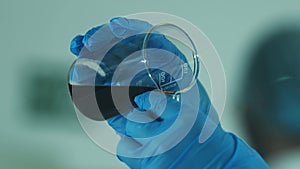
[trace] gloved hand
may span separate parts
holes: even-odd
[[[136,109],[108,120],[109,125],[121,136],[121,140],[118,145],[117,152],[118,158],[130,167],[134,169],[143,168],[159,169],[164,168],[227,168],[264,169],[268,167],[259,154],[240,139],[233,134],[225,132],[219,124],[214,119],[217,115],[210,102],[209,98],[199,80],[196,85],[189,91],[181,95],[179,100],[155,91],[144,93],[135,97]],[[135,34],[147,29],[152,26],[145,22],[134,20],[128,20],[124,18],[117,18],[107,24],[109,31],[99,32],[103,39],[99,39],[91,38],[93,34],[97,33],[98,27],[91,30],[84,36],[77,36],[72,42],[71,47],[71,51],[79,57],[94,57],[86,53],[99,52],[99,44],[102,47],[116,39],[121,39],[129,34]],[[121,45],[107,53],[106,57],[108,63],[110,59],[114,62],[116,52],[121,52],[118,57],[127,55],[135,51],[140,50],[140,44],[139,36],[135,36],[121,41]],[[157,48],[167,50],[176,54],[180,59],[184,59],[180,51],[173,45],[161,37],[156,37],[151,44]],[[212,126],[217,125],[216,129],[210,138],[203,143],[199,143],[199,136],[202,128],[206,120],[210,121]],[[155,40],[159,40],[165,44],[156,46]],[[89,50],[87,52],[82,52],[83,47]],[[160,116],[160,120],[155,120],[156,116]],[[113,71],[109,68],[108,71]]]
[[[118,146],[118,158],[125,163],[131,168],[135,169],[140,168],[197,168],[241,168],[250,169],[254,168],[263,169],[268,167],[258,154],[245,143],[233,134],[225,132],[219,125],[211,137],[203,143],[199,143],[199,136],[205,120],[208,116],[210,105],[209,99],[201,85],[198,83],[199,90],[201,98],[200,99],[199,111],[197,115],[196,120],[186,135],[187,124],[193,122],[194,115],[190,114],[193,110],[195,105],[193,101],[189,102],[184,102],[182,106],[185,107],[185,116],[180,118],[178,122],[174,122],[179,114],[180,103],[170,97],[166,97],[161,94],[150,92],[143,93],[134,99],[140,110],[145,110],[145,118],[154,119],[147,112],[163,112],[161,116],[162,121],[155,121],[148,123],[140,123],[134,122],[124,117],[134,118],[138,112],[134,110],[128,113],[125,117],[120,115],[109,120],[109,124],[120,134],[122,138]],[[170,144],[177,142],[182,135],[185,137],[174,146],[170,148]],[[163,133],[171,127],[175,129],[169,133]],[[165,110],[160,106],[165,102],[167,102]],[[147,156],[152,153],[154,156],[142,158],[132,158]],[[146,140],[142,139],[152,137],[152,139]],[[155,138],[155,136],[160,136],[160,139]],[[156,155],[157,153],[163,152],[164,153]],[[186,110],[191,110],[190,112]]]

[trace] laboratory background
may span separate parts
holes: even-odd
[[[300,2],[295,0],[268,0],[262,1],[256,0],[248,1],[228,0],[230,1],[174,0],[147,1],[143,0],[60,1],[56,0],[48,1],[29,0],[25,1],[9,0],[0,0],[0,17],[1,81],[0,86],[1,91],[0,146],[0,169],[84,169],[113,169],[128,168],[113,155],[103,150],[91,141],[81,127],[78,121],[68,92],[67,75],[70,66],[76,58],[69,51],[70,42],[74,36],[84,33],[92,27],[106,23],[113,17],[122,16],[143,12],[161,12],[173,14],[186,19],[194,24],[206,34],[217,50],[224,67],[227,83],[227,97],[225,110],[221,118],[221,123],[226,130],[237,134],[258,151],[272,168],[284,168],[295,169],[300,168],[299,160],[300,156],[300,69]]]

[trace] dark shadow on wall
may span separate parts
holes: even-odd
[[[51,125],[67,125],[71,122],[74,123],[74,122],[78,123],[76,118],[76,114],[73,106],[68,92],[67,79],[68,70],[70,65],[62,63],[56,62],[48,62],[40,60],[33,63],[24,63],[22,71],[23,76],[21,77],[20,82],[22,84],[20,89],[20,100],[22,106],[22,110],[20,113],[20,119],[32,125],[38,125],[42,126]]]

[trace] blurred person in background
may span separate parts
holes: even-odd
[[[300,167],[300,78],[300,27],[294,26],[287,27],[275,32],[263,40],[257,47],[252,54],[252,61],[250,62],[246,78],[243,95],[243,105],[244,111],[243,116],[254,147],[269,163],[271,168],[287,168],[292,169]]]

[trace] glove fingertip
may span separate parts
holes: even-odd
[[[83,42],[84,44],[97,32],[103,25],[95,27],[94,27],[87,31],[83,39]]]
[[[116,17],[111,19],[109,25],[110,29],[114,35],[118,38],[120,38],[125,34],[126,34],[128,27],[128,20],[125,18],[120,17]]]
[[[110,18],[110,22],[114,22],[114,21],[119,19],[120,18],[122,17],[115,17],[111,19]]]
[[[150,92],[147,92],[143,93],[139,95],[137,95],[134,99],[134,101],[140,110],[145,111],[145,110],[149,110],[151,106],[149,100],[149,98]]]
[[[72,39],[70,46],[70,50],[74,55],[79,56],[80,52],[84,45],[83,42],[84,36],[81,35],[77,35],[76,37]]]
[[[151,28],[152,26],[151,24],[145,21],[140,20],[136,19],[128,19],[124,17],[116,17],[111,19],[109,24],[108,24],[111,31],[117,38],[124,38],[138,34],[143,32]]]
[[[107,122],[109,125],[110,126],[119,134],[125,134],[125,130],[124,127],[125,126],[127,121],[126,118],[125,119],[122,115],[118,115],[118,116],[113,117],[107,120]]]

